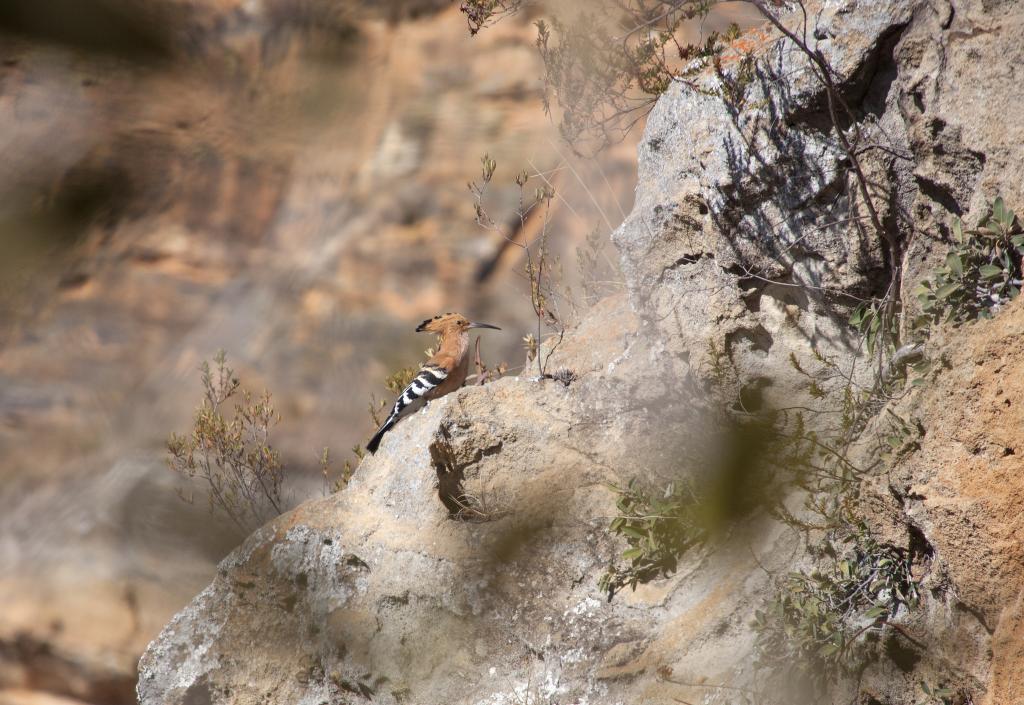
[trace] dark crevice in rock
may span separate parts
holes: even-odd
[[[895,54],[896,46],[904,34],[906,26],[900,26],[895,28],[887,35],[881,38],[876,50],[872,55],[869,63],[873,62],[868,71],[863,94],[857,99],[861,106],[863,115],[872,115],[879,119],[886,110],[891,90],[899,74],[899,69]]]
[[[941,29],[948,30],[951,26],[956,16],[956,9],[951,1],[948,6],[949,14],[941,24]]]
[[[409,605],[410,599],[410,594],[408,590],[399,595],[384,595],[377,603],[383,608],[391,608]]]
[[[669,267],[666,269],[673,269],[683,265],[694,264],[700,261],[701,258],[706,257],[711,257],[710,253],[703,253],[699,254],[688,254],[683,256],[678,259]]]
[[[710,253],[688,253],[680,257],[662,270],[656,282],[655,287],[663,283],[666,277],[672,272],[682,267],[699,263],[704,258],[714,259],[714,255]]]
[[[923,195],[942,206],[947,212],[960,216],[963,214],[963,210],[957,201],[956,197],[949,188],[935,180],[919,175],[914,176]]]
[[[369,571],[370,569],[368,564],[358,556],[354,554],[347,554],[344,559],[346,565],[361,571]]]
[[[760,308],[761,298],[766,286],[764,281],[751,277],[747,277],[738,279],[738,284],[741,289],[740,299],[750,313],[760,313]]]
[[[67,290],[79,289],[88,283],[91,279],[90,275],[84,272],[71,272],[62,276],[58,283],[58,289]]]
[[[925,113],[926,107],[925,105],[923,92],[919,89],[914,89],[910,94],[915,107],[921,114]]]
[[[460,508],[457,498],[463,495],[464,467],[456,462],[450,443],[450,433],[447,427],[443,425],[439,428],[440,439],[429,446],[431,461],[438,478],[438,495],[440,500],[449,512],[450,516],[456,516]]]
[[[885,641],[884,648],[886,656],[904,673],[909,673],[913,671],[922,658],[922,654],[919,649],[904,638],[897,632],[892,632]]]
[[[920,193],[952,214],[960,215],[964,212],[961,204],[968,203],[987,160],[986,155],[965,145],[962,140],[962,131],[959,126],[950,124],[938,117],[922,118],[922,127],[918,128],[917,137],[912,146],[918,166],[914,173],[914,178]]]
[[[860,66],[845,80],[836,84],[835,89],[854,113],[855,119],[867,114],[881,115],[885,107],[885,99],[898,74],[897,63],[892,53],[909,25],[900,24],[891,26],[886,33],[882,34],[868,52]],[[824,89],[806,105],[794,107],[787,118],[787,123],[793,126],[799,125],[826,134],[831,134],[835,128],[829,111],[827,94]],[[851,127],[850,117],[837,105],[836,116],[840,129],[847,130]]]
[[[438,432],[439,438],[430,444],[431,463],[435,470],[438,480],[438,497],[449,513],[450,518],[462,521],[477,522],[490,521],[498,518],[503,513],[486,507],[480,498],[466,491],[464,485],[467,470],[477,464],[482,458],[493,455],[501,451],[502,446],[500,442],[486,447],[473,449],[473,455],[467,459],[460,457],[454,450],[450,428],[443,423]]]
[[[865,278],[870,284],[875,295],[880,298],[884,298],[889,287],[893,284],[894,276],[898,279],[901,254],[904,244],[904,238],[900,235],[906,218],[901,216],[902,210],[898,185],[900,181],[894,162],[890,159],[886,173],[889,187],[884,189],[885,199],[885,207],[881,214],[881,225],[886,234],[880,234],[875,243],[881,258],[881,266],[877,272],[865,272]],[[862,251],[861,255],[864,262],[872,262],[870,252],[866,251],[869,241],[861,240]],[[892,261],[893,257],[888,238],[894,241],[896,262]]]
[[[892,89],[899,76],[899,65],[896,58],[896,47],[906,31],[907,25],[897,25],[881,37],[862,68],[865,78],[862,91],[856,98],[847,96],[860,119],[867,118],[869,122],[880,121],[889,106]],[[885,233],[877,233],[877,240],[873,243],[866,239],[861,241],[861,258],[863,262],[871,262],[874,258],[868,247],[876,247],[881,258],[881,271],[874,273],[864,273],[873,294],[882,296],[892,283],[893,272],[899,267],[899,262],[893,262],[889,241],[902,242],[901,207],[898,202],[900,178],[892,158],[886,170],[887,184],[868,184],[869,190],[873,191],[872,199],[876,199],[879,190],[884,194],[885,208],[875,205],[881,212],[881,226]],[[845,167],[850,173],[851,189],[855,189],[853,165]],[[901,256],[897,250],[897,260]],[[859,190],[856,195],[860,198]]]
[[[770,351],[774,341],[772,336],[761,324],[751,328],[742,328],[731,333],[726,336],[726,346],[732,355],[737,348],[744,347],[751,350],[766,354]]]
[[[908,520],[906,523],[908,534],[908,550],[912,559],[915,563],[919,563],[931,560],[935,553],[933,545],[928,541],[921,528]]]

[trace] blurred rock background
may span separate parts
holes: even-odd
[[[388,373],[419,358],[431,341],[411,333],[419,319],[453,309],[504,328],[483,341],[486,360],[520,367],[531,316],[518,251],[476,225],[466,181],[479,178],[479,157],[489,152],[500,165],[491,191],[492,213],[512,220],[519,192],[511,180],[520,169],[545,173],[559,193],[551,226],[566,296],[565,313],[586,307],[575,252],[595,230],[602,244],[632,206],[638,131],[594,161],[574,158],[540,108],[540,66],[528,13],[471,38],[456,4],[442,0],[341,1],[291,0],[7,0],[0,8],[0,608],[0,703],[134,702],[135,662],[150,638],[212,577],[216,562],[242,538],[227,524],[177,499],[178,479],[164,465],[164,444],[171,431],[186,431],[200,396],[198,365],[223,348],[247,388],[271,391],[283,419],[275,434],[289,472],[292,505],[322,492],[317,456],[328,445],[339,464],[372,430],[366,405]],[[693,32],[725,28],[737,9],[726,7]],[[611,291],[619,286],[611,269],[598,275]]]

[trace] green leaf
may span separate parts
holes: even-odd
[[[851,326],[859,328],[865,317],[866,311],[866,306],[862,303],[854,310],[850,317],[849,322]]]
[[[634,549],[629,549],[623,552],[622,557],[625,560],[633,560],[642,557],[645,553],[644,549],[636,548],[632,548]]]
[[[646,538],[646,533],[635,528],[631,526],[624,526],[620,532],[635,539],[642,540]]]
[[[945,262],[946,267],[958,278],[962,278],[964,272],[962,259],[956,254],[951,252],[947,256]]]
[[[963,233],[962,223],[959,218],[954,218],[952,227],[955,238],[958,243],[963,244],[965,241]]]
[[[836,653],[840,650],[839,646],[833,643],[830,643],[823,646],[819,649],[819,654],[824,657],[830,656]]]
[[[941,300],[946,299],[961,288],[959,283],[955,282],[950,282],[938,288],[935,293],[937,298]]]
[[[992,210],[992,217],[1001,224],[1005,223],[1007,216],[1007,209],[1004,201],[1001,196],[997,196],[993,203]]]
[[[889,613],[889,608],[883,605],[873,607],[865,612],[865,617],[872,619],[877,619]]]
[[[986,264],[979,267],[979,272],[983,279],[990,280],[1002,276],[1005,270],[1001,267],[990,264]]]

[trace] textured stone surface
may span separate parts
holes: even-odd
[[[820,83],[810,75],[807,57],[792,44],[765,30],[749,32],[726,57],[727,70],[737,73],[743,52],[752,51],[759,60],[739,99],[728,101],[675,85],[658,101],[639,149],[639,184],[635,208],[613,238],[620,251],[634,306],[699,374],[709,368],[713,350],[725,351],[737,369],[739,386],[772,382],[763,390],[767,399],[788,403],[797,380],[790,363],[791,352],[804,364],[811,363],[812,348],[841,360],[855,353],[844,318],[859,296],[879,295],[889,279],[883,249],[858,222],[868,217],[853,191],[856,186],[835,139]],[[913,12],[912,2],[828,3],[810,7],[809,46],[825,52],[836,72],[838,89],[861,117],[865,141],[884,140],[890,149],[905,151],[905,131],[895,107],[893,48]],[[862,157],[884,220],[890,207],[905,207],[900,189],[909,178],[910,166],[885,153],[868,152]],[[718,79],[709,75],[703,87],[717,90]]]
[[[946,350],[945,367],[928,385],[892,405],[893,412],[921,422],[926,429],[917,451],[894,464],[885,476],[878,478],[869,496],[877,526],[890,526],[890,540],[900,546],[916,540],[930,547],[936,557],[924,584],[943,598],[909,628],[919,634],[943,634],[923,656],[935,670],[969,685],[989,684],[985,704],[1017,702],[1024,694],[1018,674],[1021,668],[1021,597],[1024,593],[1024,519],[1019,510],[1024,497],[1024,455],[1020,430],[1024,427],[1024,347],[1024,307],[1017,303],[996,319],[947,333],[944,338],[932,341],[935,350]],[[964,669],[962,675],[954,672],[949,663]]]
[[[635,208],[616,235],[629,294],[597,306],[556,353],[552,364],[576,369],[580,379],[567,387],[524,377],[460,391],[401,423],[344,493],[300,507],[254,535],[222,565],[217,579],[153,641],[140,666],[139,694],[143,705],[170,703],[352,700],[497,704],[520,702],[607,703],[728,702],[735,693],[714,686],[752,684],[751,614],[766,592],[767,576],[750,558],[777,572],[794,568],[794,537],[767,522],[685,558],[677,574],[604,602],[594,585],[606,561],[619,549],[602,528],[614,506],[605,482],[667,479],[720,453],[707,382],[763,403],[808,404],[806,383],[791,370],[790,355],[807,362],[815,350],[847,363],[857,354],[845,322],[854,296],[881,295],[893,266],[883,245],[864,236],[852,179],[831,142],[822,91],[804,74],[805,60],[764,31],[740,39],[761,59],[739,112],[717,98],[672,88],[656,105],[640,148],[640,184]],[[912,642],[894,640],[837,702],[908,703],[920,700],[919,681],[951,683],[990,705],[1019,702],[1021,617],[1020,492],[1021,304],[990,323],[937,334],[932,353],[950,362],[927,388],[894,403],[893,410],[920,418],[926,430],[920,449],[873,483],[864,500],[873,528],[898,545],[926,546],[932,555],[923,605],[898,625]],[[1018,3],[850,1],[809,3],[809,36],[831,60],[867,145],[862,158],[881,215],[901,244],[905,293],[940,256],[951,215],[977,219],[998,192],[1012,205],[1024,203],[1020,128],[999,123],[1021,103],[1019,39],[1024,10]],[[441,496],[458,486],[494,510],[483,524],[454,520]]]
[[[591,403],[616,374],[592,371],[572,385],[511,378],[447,396],[398,426],[343,493],[304,505],[255,534],[221,566],[217,580],[166,628],[142,660],[139,690],[142,703],[186,703],[197,697],[243,703],[270,700],[315,703],[345,697],[386,702],[511,703],[523,698],[578,702],[642,702],[666,688],[650,677],[659,666],[684,661],[691,672],[724,680],[734,663],[728,654],[750,643],[741,596],[755,594],[765,577],[750,574],[746,552],[712,561],[695,554],[672,579],[608,603],[595,584],[617,548],[602,529],[614,501],[605,483],[623,483],[638,467],[606,463],[630,445],[627,437],[651,415],[638,409],[596,414]],[[490,515],[481,522],[452,519],[442,495],[469,496]],[[756,550],[771,555],[778,532],[768,532],[755,540]]]

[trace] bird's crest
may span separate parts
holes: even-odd
[[[426,319],[416,328],[416,332],[426,332],[441,333],[453,327],[460,328],[467,328],[470,322],[463,316],[457,313],[445,313]]]

